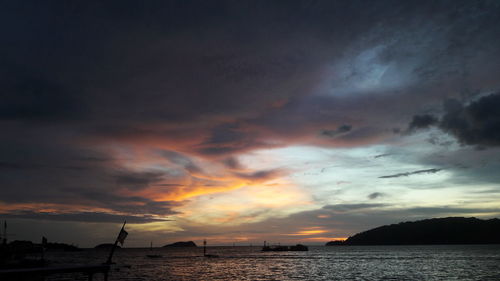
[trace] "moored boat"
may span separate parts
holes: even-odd
[[[265,245],[261,250],[266,252],[269,251],[277,251],[275,252],[282,251],[308,251],[308,247],[304,245],[300,244],[296,244],[295,246],[280,246],[282,245],[274,246],[269,246]]]

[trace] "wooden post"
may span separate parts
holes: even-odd
[[[204,253],[204,256],[206,256],[206,245],[207,243],[205,238],[203,243],[204,245],[203,251]]]

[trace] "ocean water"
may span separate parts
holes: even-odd
[[[115,254],[114,260],[117,264],[110,273],[109,280],[149,280],[153,281],[168,280],[500,280],[500,245],[436,245],[431,246],[358,246],[310,247],[309,252],[261,252],[261,247],[207,247],[207,254],[219,255],[219,258],[204,258],[202,248],[188,249],[173,248],[143,249],[119,249]],[[47,253],[47,257],[53,265],[66,264],[94,264],[106,261],[107,251],[90,249],[81,252]],[[85,276],[70,274],[49,277],[48,280],[86,280]],[[147,254],[160,254],[162,258],[147,258]],[[102,280],[102,276],[94,276],[94,280]]]

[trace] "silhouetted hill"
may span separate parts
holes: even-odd
[[[197,245],[192,241],[183,242],[181,241],[182,242],[177,242],[163,246],[164,247],[197,247]]]
[[[500,243],[500,219],[496,219],[483,220],[475,218],[451,217],[446,218],[440,218],[430,219],[412,222],[403,222],[398,224],[386,225],[356,234],[345,241],[346,245],[393,245],[416,244],[493,244]]]

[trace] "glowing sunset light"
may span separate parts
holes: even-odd
[[[327,230],[302,230],[304,231],[295,232],[297,233],[288,234],[286,235],[295,236],[304,236],[320,234],[328,232]]]

